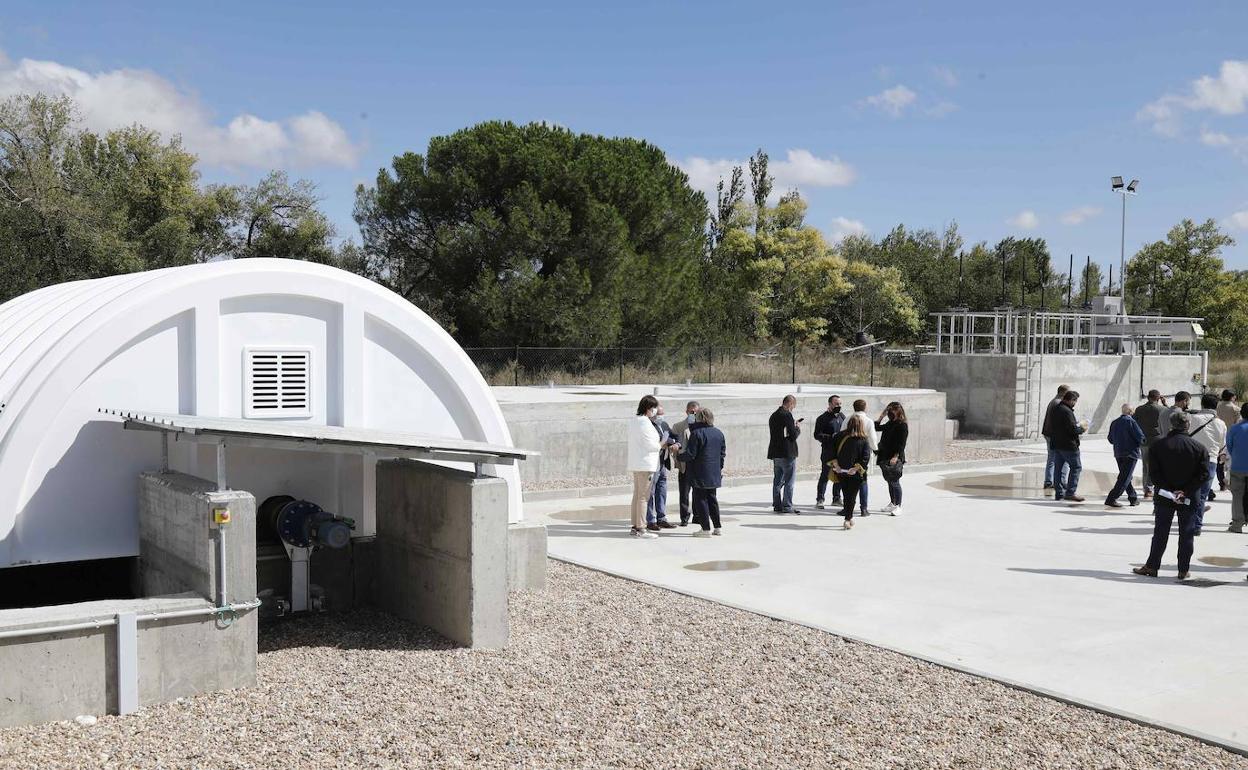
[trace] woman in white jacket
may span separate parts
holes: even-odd
[[[654,478],[659,466],[661,448],[660,437],[652,419],[657,415],[658,401],[654,396],[646,395],[640,400],[636,415],[628,427],[628,467],[633,479],[633,494],[631,506],[631,535],[640,538],[656,538],[657,534],[646,529],[645,514]]]

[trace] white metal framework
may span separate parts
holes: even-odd
[[[1138,352],[1150,355],[1191,355],[1197,352],[1197,343],[1203,336],[1200,318],[1084,312],[1080,311],[1058,312],[1011,308],[1002,308],[991,311],[950,310],[930,314],[935,320],[935,353],[974,355],[1092,355]]]

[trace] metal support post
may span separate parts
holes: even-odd
[[[137,615],[134,611],[116,614],[117,643],[116,647],[117,707],[119,715],[134,713],[139,709],[137,621]]]
[[[216,445],[217,491],[227,491],[225,448],[225,441],[217,441]]]

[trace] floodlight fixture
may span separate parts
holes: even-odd
[[[1132,179],[1128,185],[1124,185],[1122,176],[1111,176],[1111,190],[1122,195],[1122,214],[1120,240],[1120,295],[1123,299],[1124,313],[1126,309],[1125,292],[1126,277],[1125,264],[1125,232],[1126,200],[1127,196],[1137,194],[1138,179]]]

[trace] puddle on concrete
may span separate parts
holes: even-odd
[[[1248,563],[1248,559],[1230,557],[1214,556],[1198,557],[1199,562],[1212,566],[1235,568],[1243,567]]]
[[[761,566],[757,562],[742,560],[717,560],[685,565],[685,569],[697,571],[735,571],[753,569]]]
[[[1052,499],[1051,495],[1045,495],[1043,488],[1043,466],[1034,466],[1007,471],[958,473],[929,482],[932,487],[971,496],[1036,499]],[[1085,469],[1081,474],[1077,492],[1091,503],[1101,504],[1116,482],[1116,474]],[[1126,505],[1125,496],[1120,500]]]
[[[1201,578],[1194,578],[1183,581],[1179,581],[1180,585],[1199,588],[1215,587],[1223,585],[1229,585],[1229,581],[1223,581]]]

